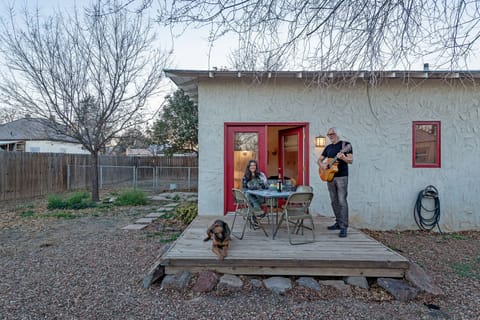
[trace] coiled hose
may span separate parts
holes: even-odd
[[[420,191],[417,197],[414,210],[414,218],[416,223],[418,227],[422,230],[430,231],[436,226],[438,227],[440,234],[442,232],[439,225],[440,217],[440,202],[439,198],[438,191],[434,186],[430,185],[425,188],[425,189]],[[423,203],[425,199],[433,199],[434,205],[433,209],[426,208]],[[429,215],[426,217],[427,213]]]

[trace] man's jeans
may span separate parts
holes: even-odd
[[[348,205],[347,201],[348,189],[348,175],[343,177],[335,177],[332,181],[327,183],[331,201],[331,205],[335,215],[336,219],[336,223],[342,228],[348,228]]]

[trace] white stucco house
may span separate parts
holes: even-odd
[[[231,189],[239,186],[247,161],[252,158],[257,159],[261,170],[274,179],[279,173],[298,184],[312,185],[315,191],[312,212],[333,217],[326,184],[319,179],[316,162],[323,148],[315,146],[315,137],[326,134],[328,127],[336,126],[342,130],[342,138],[353,144],[354,163],[350,165],[349,194],[350,223],[351,227],[384,230],[418,229],[413,216],[414,206],[419,192],[429,185],[437,187],[441,207],[440,226],[443,231],[455,231],[480,228],[480,212],[478,208],[480,189],[480,167],[476,164],[480,156],[480,72],[407,71],[361,72],[253,72],[231,71],[165,70],[168,77],[198,103],[199,121],[199,179],[198,202],[200,215],[223,215],[233,209]]]
[[[50,122],[51,120],[28,117],[0,125],[0,148],[4,151],[30,152],[47,153],[87,154],[90,154],[83,146],[74,139],[59,132],[59,130],[55,130]]]

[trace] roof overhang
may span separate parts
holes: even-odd
[[[430,71],[426,70],[420,71],[241,71],[219,70],[196,70],[164,69],[165,74],[196,103],[198,103],[198,83],[203,79],[254,79],[258,80],[274,78],[275,79],[296,79],[304,82],[308,81],[320,83],[336,81],[368,80],[395,79],[409,80],[418,79],[440,79],[444,80],[449,79],[467,79],[469,80],[480,79],[480,71]]]
[[[3,140],[5,141],[0,141],[0,146],[9,145],[9,144],[13,144],[25,141],[23,140]]]

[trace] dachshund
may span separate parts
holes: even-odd
[[[228,255],[228,251],[231,231],[227,223],[222,220],[216,220],[207,230],[207,236],[202,241],[207,241],[211,239],[213,240],[212,251],[217,255],[220,260],[222,260]]]

